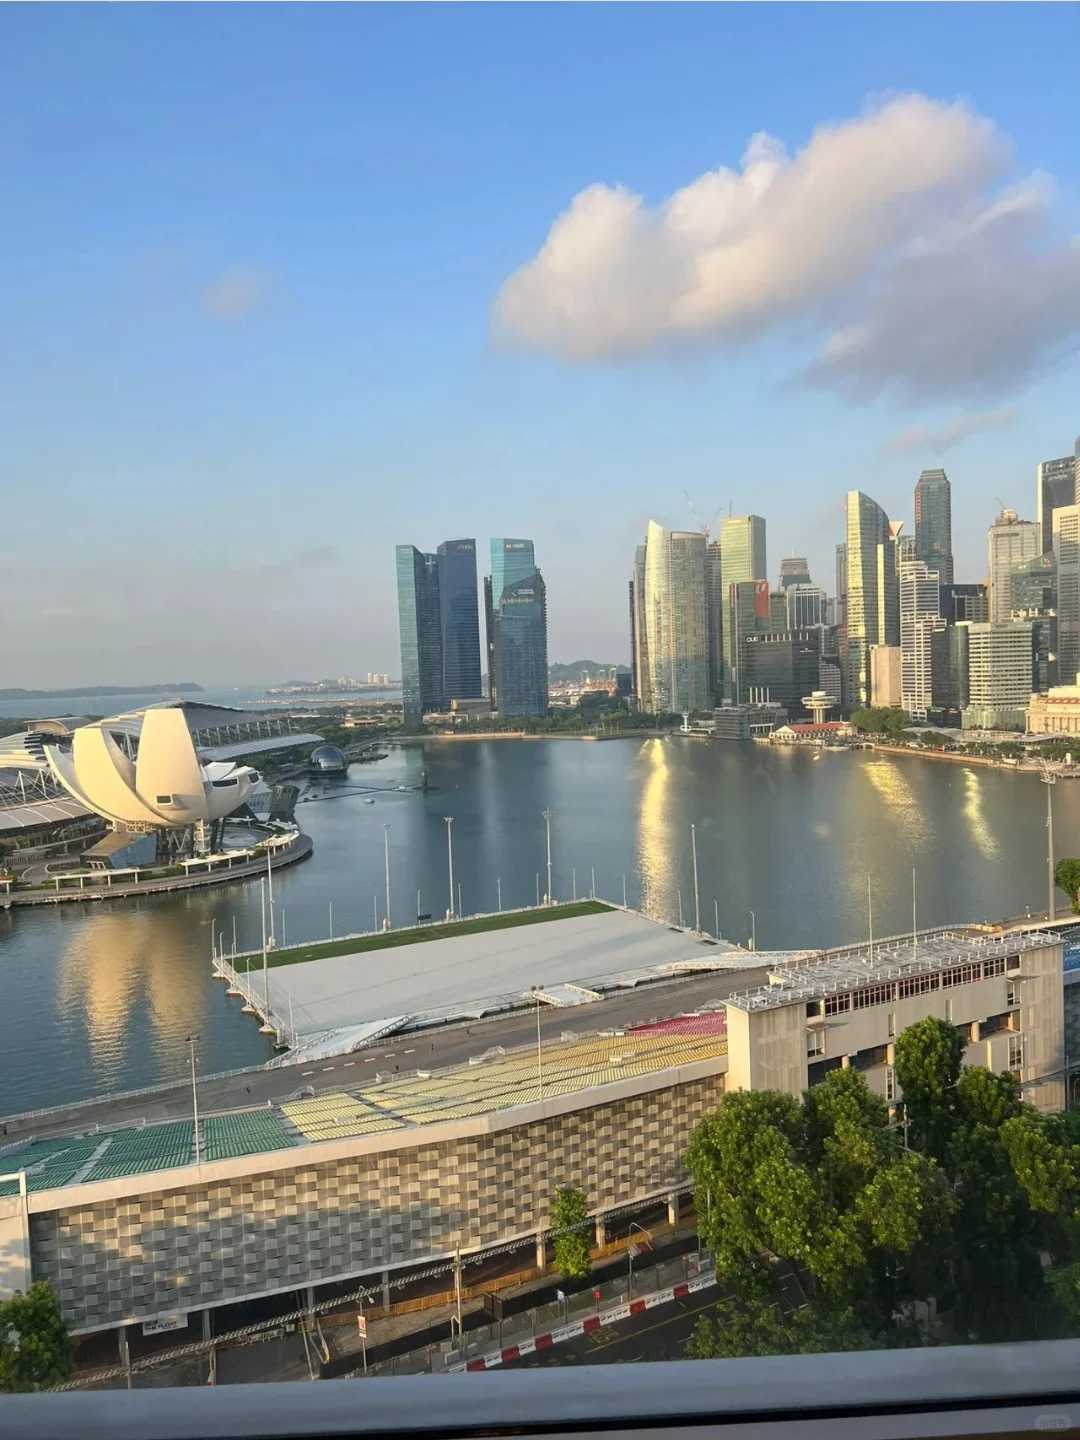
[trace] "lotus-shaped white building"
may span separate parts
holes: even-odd
[[[222,819],[242,804],[259,777],[256,770],[227,761],[201,762],[182,706],[146,709],[142,716],[135,748],[129,730],[115,730],[116,721],[107,720],[74,729],[70,748],[46,742],[43,747],[48,766],[59,783],[83,806],[125,828],[181,829]]]

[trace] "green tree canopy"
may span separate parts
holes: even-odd
[[[563,1275],[569,1279],[584,1279],[591,1272],[591,1255],[589,1239],[590,1219],[586,1197],[582,1191],[570,1186],[563,1186],[556,1191],[550,1213],[551,1228],[554,1234],[553,1254],[554,1262]]]
[[[71,1374],[73,1347],[53,1292],[47,1284],[40,1282],[31,1285],[27,1292],[18,1292],[0,1304],[0,1391],[13,1392],[42,1390],[63,1382]]]
[[[1063,858],[1058,861],[1055,870],[1055,877],[1056,885],[1069,897],[1074,913],[1080,913],[1080,859],[1074,858]]]
[[[723,1273],[734,1274],[763,1257],[789,1262],[837,1302],[849,1302],[869,1290],[888,1285],[898,1296],[903,1290],[903,1262],[949,1211],[950,1198],[934,1166],[915,1153],[903,1151],[889,1127],[887,1109],[867,1088],[858,1072],[839,1069],[808,1093],[802,1106],[792,1097],[772,1092],[736,1092],[694,1129],[688,1153],[702,1235]]]
[[[954,1128],[957,1106],[957,1091],[965,1043],[955,1027],[933,1017],[927,1017],[904,1030],[896,1041],[895,1076],[902,1090],[905,1116],[909,1126],[909,1140],[914,1147],[938,1160],[942,1159]]]

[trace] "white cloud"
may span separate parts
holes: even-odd
[[[268,278],[264,271],[255,266],[244,264],[231,266],[224,270],[203,291],[203,302],[210,313],[221,319],[231,320],[244,317],[265,300],[268,292]]]
[[[1039,177],[999,194],[1010,148],[991,122],[965,106],[907,94],[878,104],[859,117],[817,129],[805,147],[792,156],[779,141],[763,132],[750,139],[739,170],[722,167],[703,175],[653,208],[624,185],[595,184],[579,193],[554,223],[539,253],[505,280],[494,305],[495,332],[513,342],[577,362],[607,361],[686,345],[742,342],[780,326],[817,337],[821,350],[805,376],[861,395],[895,383],[913,392],[945,387],[994,389],[1022,375],[1080,327],[1080,247],[1053,239],[1051,186]]]
[[[899,456],[924,451],[940,454],[951,449],[977,433],[1009,426],[1015,422],[1017,412],[1014,406],[1002,406],[990,410],[966,412],[958,415],[938,426],[916,424],[901,431],[889,438],[881,447],[882,454]]]

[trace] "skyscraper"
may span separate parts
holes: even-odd
[[[685,713],[710,707],[708,632],[706,608],[705,561],[706,537],[699,532],[671,531],[650,521],[646,538],[644,572],[644,622],[648,672],[647,689],[651,696],[650,710]]]
[[[1009,577],[1014,566],[1041,553],[1038,527],[1030,521],[1021,520],[1015,510],[1005,507],[996,517],[988,532],[989,615],[991,624],[1008,622],[1011,608]]]
[[[951,519],[951,487],[944,469],[922,470],[914,491],[915,557],[938,573],[941,583],[951,584],[953,580],[953,565]]]
[[[902,564],[899,579],[901,670],[901,707],[916,719],[924,720],[932,704],[932,660],[934,631],[944,629],[946,625],[939,612],[939,578],[937,572],[931,569],[920,559]]]
[[[438,548],[439,597],[443,676],[443,704],[455,699],[474,699],[482,697],[475,539],[462,539],[443,542]]]
[[[846,622],[847,572],[848,557],[846,541],[836,545],[836,610],[834,623],[838,626],[844,626]]]
[[[422,553],[412,545],[404,544],[396,546],[396,562],[404,719],[407,725],[418,725],[425,711],[441,709],[443,702],[443,671],[438,559],[436,555]]]
[[[1053,510],[1076,503],[1075,457],[1070,455],[1038,463],[1036,470],[1035,508],[1035,522],[1038,527],[1042,553],[1048,553],[1053,547]]]
[[[799,630],[807,627],[827,624],[827,596],[821,587],[807,584],[789,586],[786,592],[786,627],[791,630]]]
[[[807,560],[803,557],[784,557],[781,562],[779,585],[780,590],[786,590],[795,585],[810,586],[811,579]]]
[[[504,587],[527,577],[536,571],[534,544],[531,540],[495,537],[490,540],[490,553],[493,606],[498,609]]]
[[[653,713],[655,709],[646,630],[646,589],[645,568],[646,546],[640,545],[635,549],[634,571],[631,583],[632,597],[632,636],[634,685],[638,708],[648,713]]]
[[[817,628],[804,629],[748,634],[743,638],[740,676],[742,697],[752,703],[772,701],[783,705],[790,720],[807,715],[802,699],[819,688],[821,631]]]
[[[1057,613],[1058,675],[1063,684],[1075,684],[1080,670],[1080,505],[1056,507],[1052,514],[1053,551],[1057,575]]]
[[[725,586],[726,596],[724,619],[725,648],[724,655],[725,682],[728,687],[724,697],[739,704],[746,700],[748,694],[745,657],[747,640],[751,635],[771,633],[771,599],[768,581],[763,579],[736,582]]]
[[[721,547],[720,542],[716,540],[707,544],[705,564],[707,621],[709,661],[709,681],[710,693],[715,704],[723,698],[723,626],[724,594]]]
[[[531,573],[503,584],[495,618],[496,639],[495,649],[497,710],[501,716],[544,716],[548,708],[548,681],[546,589],[540,572],[534,569]]]
[[[870,680],[868,654],[870,645],[898,644],[899,634],[889,633],[898,604],[887,592],[895,583],[895,542],[897,535],[884,510],[871,498],[859,491],[849,491],[846,498],[847,522],[846,547],[846,703],[854,709],[870,703]]]
[[[486,653],[490,697],[494,708],[500,708],[497,693],[497,622],[502,593],[507,586],[531,575],[536,571],[534,548],[532,540],[495,537],[490,540],[490,575],[484,579],[484,594]]]
[[[767,575],[765,520],[758,515],[723,518],[719,538],[723,596],[730,597],[731,586],[753,581],[765,580]],[[720,698],[734,699],[734,658],[740,636],[732,628],[733,618],[737,613],[727,599],[722,608],[721,671]]]
[[[968,672],[969,699],[962,716],[963,728],[1024,729],[1026,710],[1031,698],[1034,671],[1032,624],[1025,622],[968,624],[969,643]]]

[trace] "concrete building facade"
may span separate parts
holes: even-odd
[[[869,648],[870,692],[868,703],[876,707],[900,707],[902,698],[902,657],[900,645],[874,645]]]
[[[1011,621],[1006,623],[968,624],[968,676],[969,700],[962,717],[963,728],[1023,730],[1031,695],[1034,670],[1032,625],[1028,622]]]
[[[1007,507],[1002,509],[989,529],[988,535],[989,618],[991,623],[1003,623],[1009,620],[1011,608],[1010,573],[1015,566],[1041,553],[1038,527],[1031,522],[1020,519],[1016,511]]]

